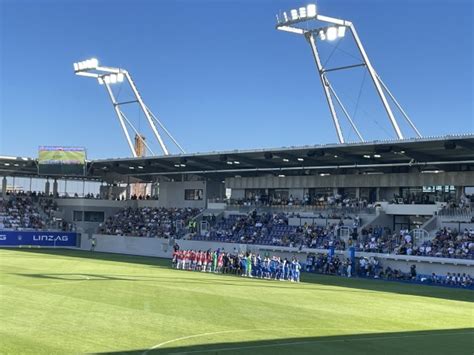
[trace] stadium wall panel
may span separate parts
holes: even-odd
[[[435,214],[441,207],[444,203],[428,204],[423,205],[419,204],[390,204],[387,202],[379,202],[384,212],[389,215],[415,215],[413,216],[419,215],[430,216]]]
[[[427,174],[413,173],[382,174],[368,175],[337,175],[321,176],[317,175],[305,176],[289,176],[282,178],[272,176],[254,177],[226,178],[226,187],[234,189],[254,189],[277,188],[325,188],[330,187],[337,188],[360,187],[393,187],[397,188],[401,187],[422,186],[450,185],[457,186],[471,186],[474,179],[474,171],[468,171],[466,172],[447,172]]]
[[[165,207],[171,207],[182,208],[186,207],[195,208],[205,208],[207,189],[206,182],[202,181],[187,181],[183,182],[161,182],[160,185],[159,201],[159,205]],[[199,190],[202,189],[203,191],[203,200],[185,200],[185,190],[187,189]]]
[[[19,247],[26,246],[49,247],[74,247],[79,245],[78,234],[74,232],[50,231],[24,231],[18,230],[14,231],[10,230],[0,230],[0,247]]]

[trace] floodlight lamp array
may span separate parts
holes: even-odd
[[[288,12],[283,12],[281,19],[277,14],[277,19],[278,25],[283,25],[287,23],[292,22],[310,19],[317,18],[317,10],[315,4],[310,4],[305,7],[301,7],[297,9],[292,9]]]
[[[96,58],[93,58],[79,62],[77,62],[73,64],[74,68],[75,71],[90,70],[95,69],[99,66],[99,62]]]
[[[102,76],[97,78],[100,85],[107,84],[111,84],[120,83],[124,81],[124,74],[120,72],[116,74],[114,73]]]
[[[323,29],[322,28],[319,32],[319,36],[321,40],[325,40],[332,41],[345,36],[346,28],[346,26],[339,26],[337,27],[334,26]]]

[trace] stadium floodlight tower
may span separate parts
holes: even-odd
[[[403,139],[404,137],[385,95],[384,89],[396,105],[418,137],[422,137],[420,133],[406,113],[373,68],[354,26],[352,22],[344,20],[321,15],[318,12],[315,4],[310,4],[305,7],[294,9],[277,16],[277,22],[276,29],[305,36],[310,45],[313,55],[335,127],[338,138],[340,143],[344,143],[344,138],[333,100],[333,96],[361,141],[365,141],[333,88],[326,74],[332,71],[349,69],[357,67],[365,66],[369,73],[379,97],[381,100],[387,115],[394,129],[398,139]],[[362,58],[362,63],[334,68],[327,69],[323,67],[319,54],[317,44],[317,39],[324,41],[332,41],[345,37],[346,29],[349,29],[357,46]],[[304,24],[305,28],[297,27]]]
[[[120,124],[126,138],[127,142],[134,157],[137,157],[137,153],[127,128],[126,123],[132,128],[136,135],[150,152],[155,155],[142,136],[122,111],[119,106],[133,103],[137,103],[143,112],[162,150],[164,155],[169,155],[169,151],[164,142],[155,124],[156,123],[160,126],[163,131],[183,154],[184,150],[161,122],[145,104],[133,81],[129,72],[125,69],[119,68],[100,66],[97,59],[93,58],[79,62],[73,64],[75,75],[81,76],[95,78],[100,85],[104,85],[113,105]],[[111,85],[124,82],[126,79],[134,95],[135,99],[130,101],[118,102],[112,90]]]

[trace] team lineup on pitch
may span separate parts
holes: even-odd
[[[268,254],[262,257],[260,254],[236,252],[230,253],[219,249],[215,251],[187,250],[180,250],[178,245],[172,255],[172,267],[180,270],[197,271],[239,275],[252,278],[271,279],[281,281],[300,282],[301,265],[295,256],[291,259],[274,256],[270,257]]]

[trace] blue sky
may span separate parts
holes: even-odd
[[[75,77],[71,63],[96,56],[104,65],[124,67],[130,71],[146,103],[162,120],[188,152],[305,145],[336,142],[336,136],[308,45],[302,37],[274,30],[276,13],[306,4],[298,1],[202,1],[198,0],[172,1],[0,0],[0,155],[36,156],[38,145],[70,145],[87,147],[89,158],[125,157],[130,153],[105,91],[91,79]],[[425,136],[474,132],[473,96],[473,2],[469,0],[383,0],[322,0],[317,3],[320,13],[353,21],[375,68]],[[393,131],[374,97],[370,80],[359,70],[343,78],[342,73],[334,76],[333,82],[368,140],[394,138]],[[330,59],[331,64],[353,59],[344,53],[356,53],[346,37]],[[135,107],[126,112],[138,127],[145,130],[145,120]],[[333,48],[333,44],[322,50],[327,60]],[[345,127],[347,140],[354,140],[356,136]],[[414,135],[403,125],[407,136]],[[150,140],[150,132],[143,131]],[[121,98],[127,97],[124,89]]]

